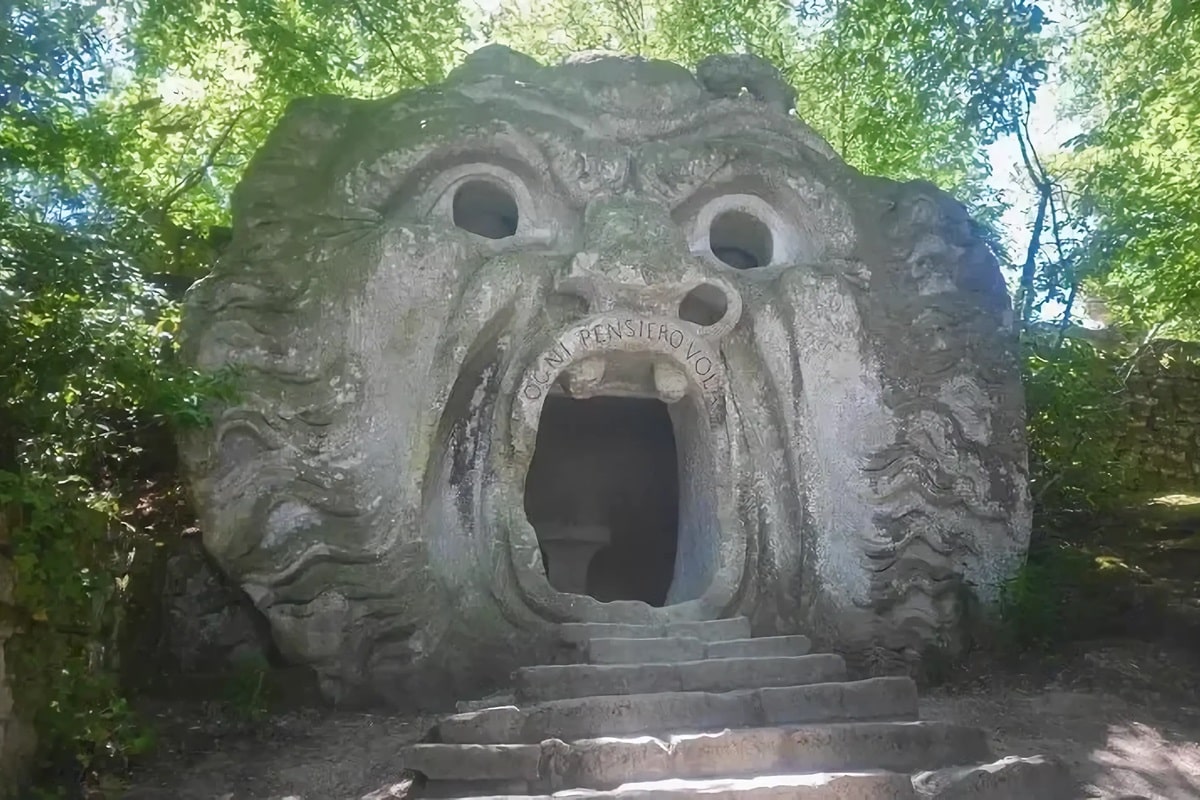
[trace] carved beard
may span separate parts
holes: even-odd
[[[673,64],[604,59],[523,73],[520,84],[467,69],[446,87],[368,103],[325,98],[294,104],[256,158],[234,197],[235,241],[220,265],[188,295],[184,351],[201,368],[239,367],[241,394],[208,429],[181,442],[210,551],[265,613],[284,657],[314,667],[327,693],[435,705],[539,656],[561,620],[663,622],[748,614],[760,632],[805,632],[848,649],[915,650],[956,630],[964,581],[987,598],[1020,557],[1028,537],[1021,397],[1009,334],[1008,300],[995,262],[957,204],[931,187],[864,178],[841,162],[814,133],[761,98],[721,99]]]

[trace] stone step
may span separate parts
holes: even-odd
[[[780,775],[749,778],[723,778],[699,780],[682,780],[678,779],[628,784],[609,790],[570,790],[538,795],[497,795],[473,796],[464,800],[688,800],[701,799],[706,800],[914,800],[915,795],[908,775],[875,771],[848,773],[815,773],[796,775]]]
[[[537,781],[541,773],[542,744],[458,744],[454,745],[434,744],[415,744],[402,749],[401,760],[403,768],[417,771],[431,780],[464,782],[483,781],[515,781],[526,782]]]
[[[667,692],[648,694],[596,696],[549,701],[522,708],[510,706],[445,717],[436,727],[437,741],[444,743],[535,743],[552,737],[568,741],[595,737],[668,732],[694,732],[822,722],[917,719],[917,692],[912,679],[901,677],[885,677],[859,681],[762,688],[724,692]]]
[[[1082,793],[1061,761],[1038,756],[1024,758],[1011,756],[991,763],[982,763],[969,766],[951,766],[913,775],[913,783],[917,796],[925,800],[1025,800],[1056,800],[1080,797]]]
[[[875,769],[907,773],[989,760],[993,757],[983,730],[942,723],[918,722],[896,723],[873,722],[726,730],[715,733],[656,737],[605,738],[586,740],[560,745],[551,770],[563,778],[558,785],[606,788],[634,781],[660,780],[675,777],[693,779],[743,775],[845,771]]]
[[[518,701],[542,701],[603,695],[619,695],[698,691],[717,692],[764,687],[796,686],[845,680],[846,666],[841,657],[832,653],[794,657],[754,658],[729,658],[671,663],[542,666],[519,669],[513,675]]]
[[[589,640],[586,645],[586,660],[593,664],[666,663],[706,659],[801,656],[810,653],[811,643],[807,636],[792,635],[706,642],[698,638],[681,636],[642,638],[597,638]]]
[[[749,638],[751,634],[749,619],[744,617],[714,620],[647,624],[617,623],[564,623],[559,626],[560,637],[565,641],[573,643],[582,643],[594,638],[623,638],[628,639],[643,638],[680,637],[694,638],[707,642]]]
[[[907,773],[991,760],[992,755],[983,730],[936,722],[859,723],[729,730],[706,734],[585,739],[569,743],[550,739],[538,745],[413,745],[401,753],[403,766],[422,773],[435,785],[430,788],[440,794],[442,780],[529,781],[529,788],[559,787],[605,789],[632,782],[678,778],[694,779],[789,772],[840,772],[868,768]]]

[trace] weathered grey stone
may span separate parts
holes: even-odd
[[[548,738],[573,739],[664,732],[686,732],[809,723],[880,720],[908,720],[917,718],[917,699],[915,685],[910,679],[894,677],[850,682],[723,692],[682,691],[635,695],[592,696],[543,702],[523,708],[505,707],[449,716],[441,721],[436,728],[438,741],[445,743],[536,743]]]
[[[752,54],[733,55],[712,55],[700,61],[697,66],[697,77],[709,91],[719,96],[734,98],[739,96],[744,89],[756,99],[776,106],[785,113],[794,110],[796,91],[784,81],[776,68],[768,62]]]
[[[757,691],[763,717],[763,724],[774,725],[806,722],[916,719],[918,700],[916,686],[911,679],[900,677],[883,677],[844,683],[829,683],[798,687],[765,687]]]
[[[792,772],[825,772],[876,769],[907,773],[920,766],[949,765],[990,758],[985,737],[977,730],[926,723],[856,723],[791,729],[767,728],[654,738],[600,739],[571,743],[554,766],[566,786],[595,787],[666,778],[714,778],[735,775],[768,775]]]
[[[537,737],[530,739],[523,737],[523,729],[528,715],[517,706],[499,706],[475,711],[459,713],[441,720],[435,729],[436,739],[440,742],[456,744],[485,743],[528,743],[541,740]]]
[[[491,797],[520,798],[523,800],[534,795],[534,791],[529,787],[528,782],[510,781],[456,781],[454,782],[439,782],[421,791],[423,797],[438,798],[471,798],[475,800]]]
[[[376,790],[370,792],[361,796],[358,800],[408,800],[412,795],[413,783],[413,779],[406,779],[385,785]]]
[[[692,637],[671,636],[636,638],[589,638],[586,642],[584,656],[588,662],[595,664],[671,663],[704,659],[779,657],[793,657],[809,654],[811,647],[810,639],[801,635],[791,635],[706,642]]]
[[[472,712],[489,708],[512,706],[516,699],[512,692],[501,692],[483,698],[456,702],[455,707],[456,711],[462,713]]]
[[[786,728],[764,728],[654,737],[604,738],[542,744],[542,772],[531,757],[536,745],[512,746],[531,755],[520,771],[510,767],[503,776],[494,775],[489,752],[456,745],[421,745],[408,748],[401,755],[402,765],[421,772],[431,781],[459,779],[468,774],[484,777],[520,777],[554,787],[601,788],[639,781],[728,777],[735,775],[770,775],[792,772],[825,772],[878,769],[907,774],[917,769],[928,769],[990,760],[992,756],[983,731],[950,724],[916,723],[855,723]]]
[[[706,656],[706,643],[692,637],[655,637],[651,638],[593,638],[587,642],[585,656],[587,661],[594,664],[614,664],[667,663],[700,659]]]
[[[1022,758],[1013,756],[983,765],[951,767],[919,773],[912,778],[918,797],[932,800],[1071,800],[1077,796],[1075,786],[1068,771],[1061,762],[1041,756]]]
[[[206,556],[197,537],[184,537],[172,546],[173,552],[166,556],[159,574],[162,581],[161,600],[163,615],[160,636],[174,666],[185,673],[219,672],[235,666],[240,662],[258,661],[264,663],[269,659],[270,638],[255,609],[238,587],[229,584]]]
[[[539,765],[541,757],[541,746],[536,744],[522,745],[481,744],[448,746],[439,744],[420,744],[407,747],[403,753],[401,767],[427,775],[464,781],[473,780],[536,780],[539,776]]]
[[[1118,440],[1117,451],[1127,470],[1129,488],[1148,491],[1173,492],[1200,490],[1200,386],[1195,377],[1200,371],[1200,343],[1156,340],[1139,350],[1140,356],[1133,362],[1124,399],[1128,429]]]
[[[651,625],[749,616],[759,633],[808,633],[848,651],[871,646],[914,653],[931,641],[954,641],[964,581],[988,601],[1023,557],[1029,530],[1022,403],[1008,301],[998,267],[961,206],[932,186],[863,177],[787,110],[791,95],[764,62],[743,56],[708,60],[698,74],[664,62],[589,53],[552,68],[496,46],[470,56],[445,84],[370,102],[324,97],[294,102],[249,167],[233,199],[233,240],[212,273],[189,292],[183,326],[184,355],[199,368],[239,367],[242,395],[181,444],[209,550],[266,615],[283,657],[312,666],[334,698],[366,693],[421,704],[446,703],[548,653],[560,621]],[[540,530],[560,557],[577,559],[565,570],[546,569]],[[609,546],[569,547],[572,525],[580,540]]]
[[[495,795],[471,798],[475,800],[649,800],[807,800],[914,800],[913,788],[907,775],[882,772],[856,772],[852,773],[814,773],[746,778],[727,778],[692,780],[675,779],[629,784],[611,790],[595,790],[579,789],[557,792],[552,795],[516,796]]]
[[[514,674],[518,698],[529,701],[549,700],[596,695],[631,694],[683,691],[723,691],[773,686],[793,686],[842,680],[846,678],[846,665],[841,657],[832,653],[795,657],[735,658],[652,664],[588,665],[555,665],[524,668]]]
[[[807,654],[812,646],[809,638],[801,635],[790,635],[716,642],[710,643],[706,649],[706,657],[713,658],[795,656]]]
[[[648,625],[621,623],[567,623],[559,626],[559,635],[565,642],[586,642],[599,638],[656,638],[676,636],[697,639],[703,642],[713,642],[738,639],[750,635],[750,623],[746,617],[694,622],[674,622],[656,625]]]

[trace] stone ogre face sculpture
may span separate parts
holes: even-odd
[[[846,651],[880,648],[904,653],[952,640],[966,586],[987,601],[1024,555],[1029,526],[1022,406],[1008,298],[996,263],[959,205],[932,186],[863,177],[791,113],[791,94],[769,66],[749,56],[714,57],[693,73],[675,64],[592,54],[547,68],[502,47],[479,50],[442,85],[372,102],[322,97],[292,104],[234,194],[234,241],[212,274],[190,291],[184,320],[185,352],[201,368],[239,367],[242,394],[208,429],[182,443],[208,549],[265,614],[284,657],[314,668],[328,694],[435,703],[484,683],[552,641],[556,622],[698,620],[745,613],[762,633],[804,632]]]

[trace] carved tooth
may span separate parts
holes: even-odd
[[[681,399],[687,392],[688,382],[684,373],[677,367],[671,364],[659,361],[654,364],[654,382],[659,396],[664,402],[673,403]]]
[[[563,381],[566,389],[573,397],[588,397],[598,389],[604,378],[606,367],[605,359],[598,357],[584,359],[566,368]]]

